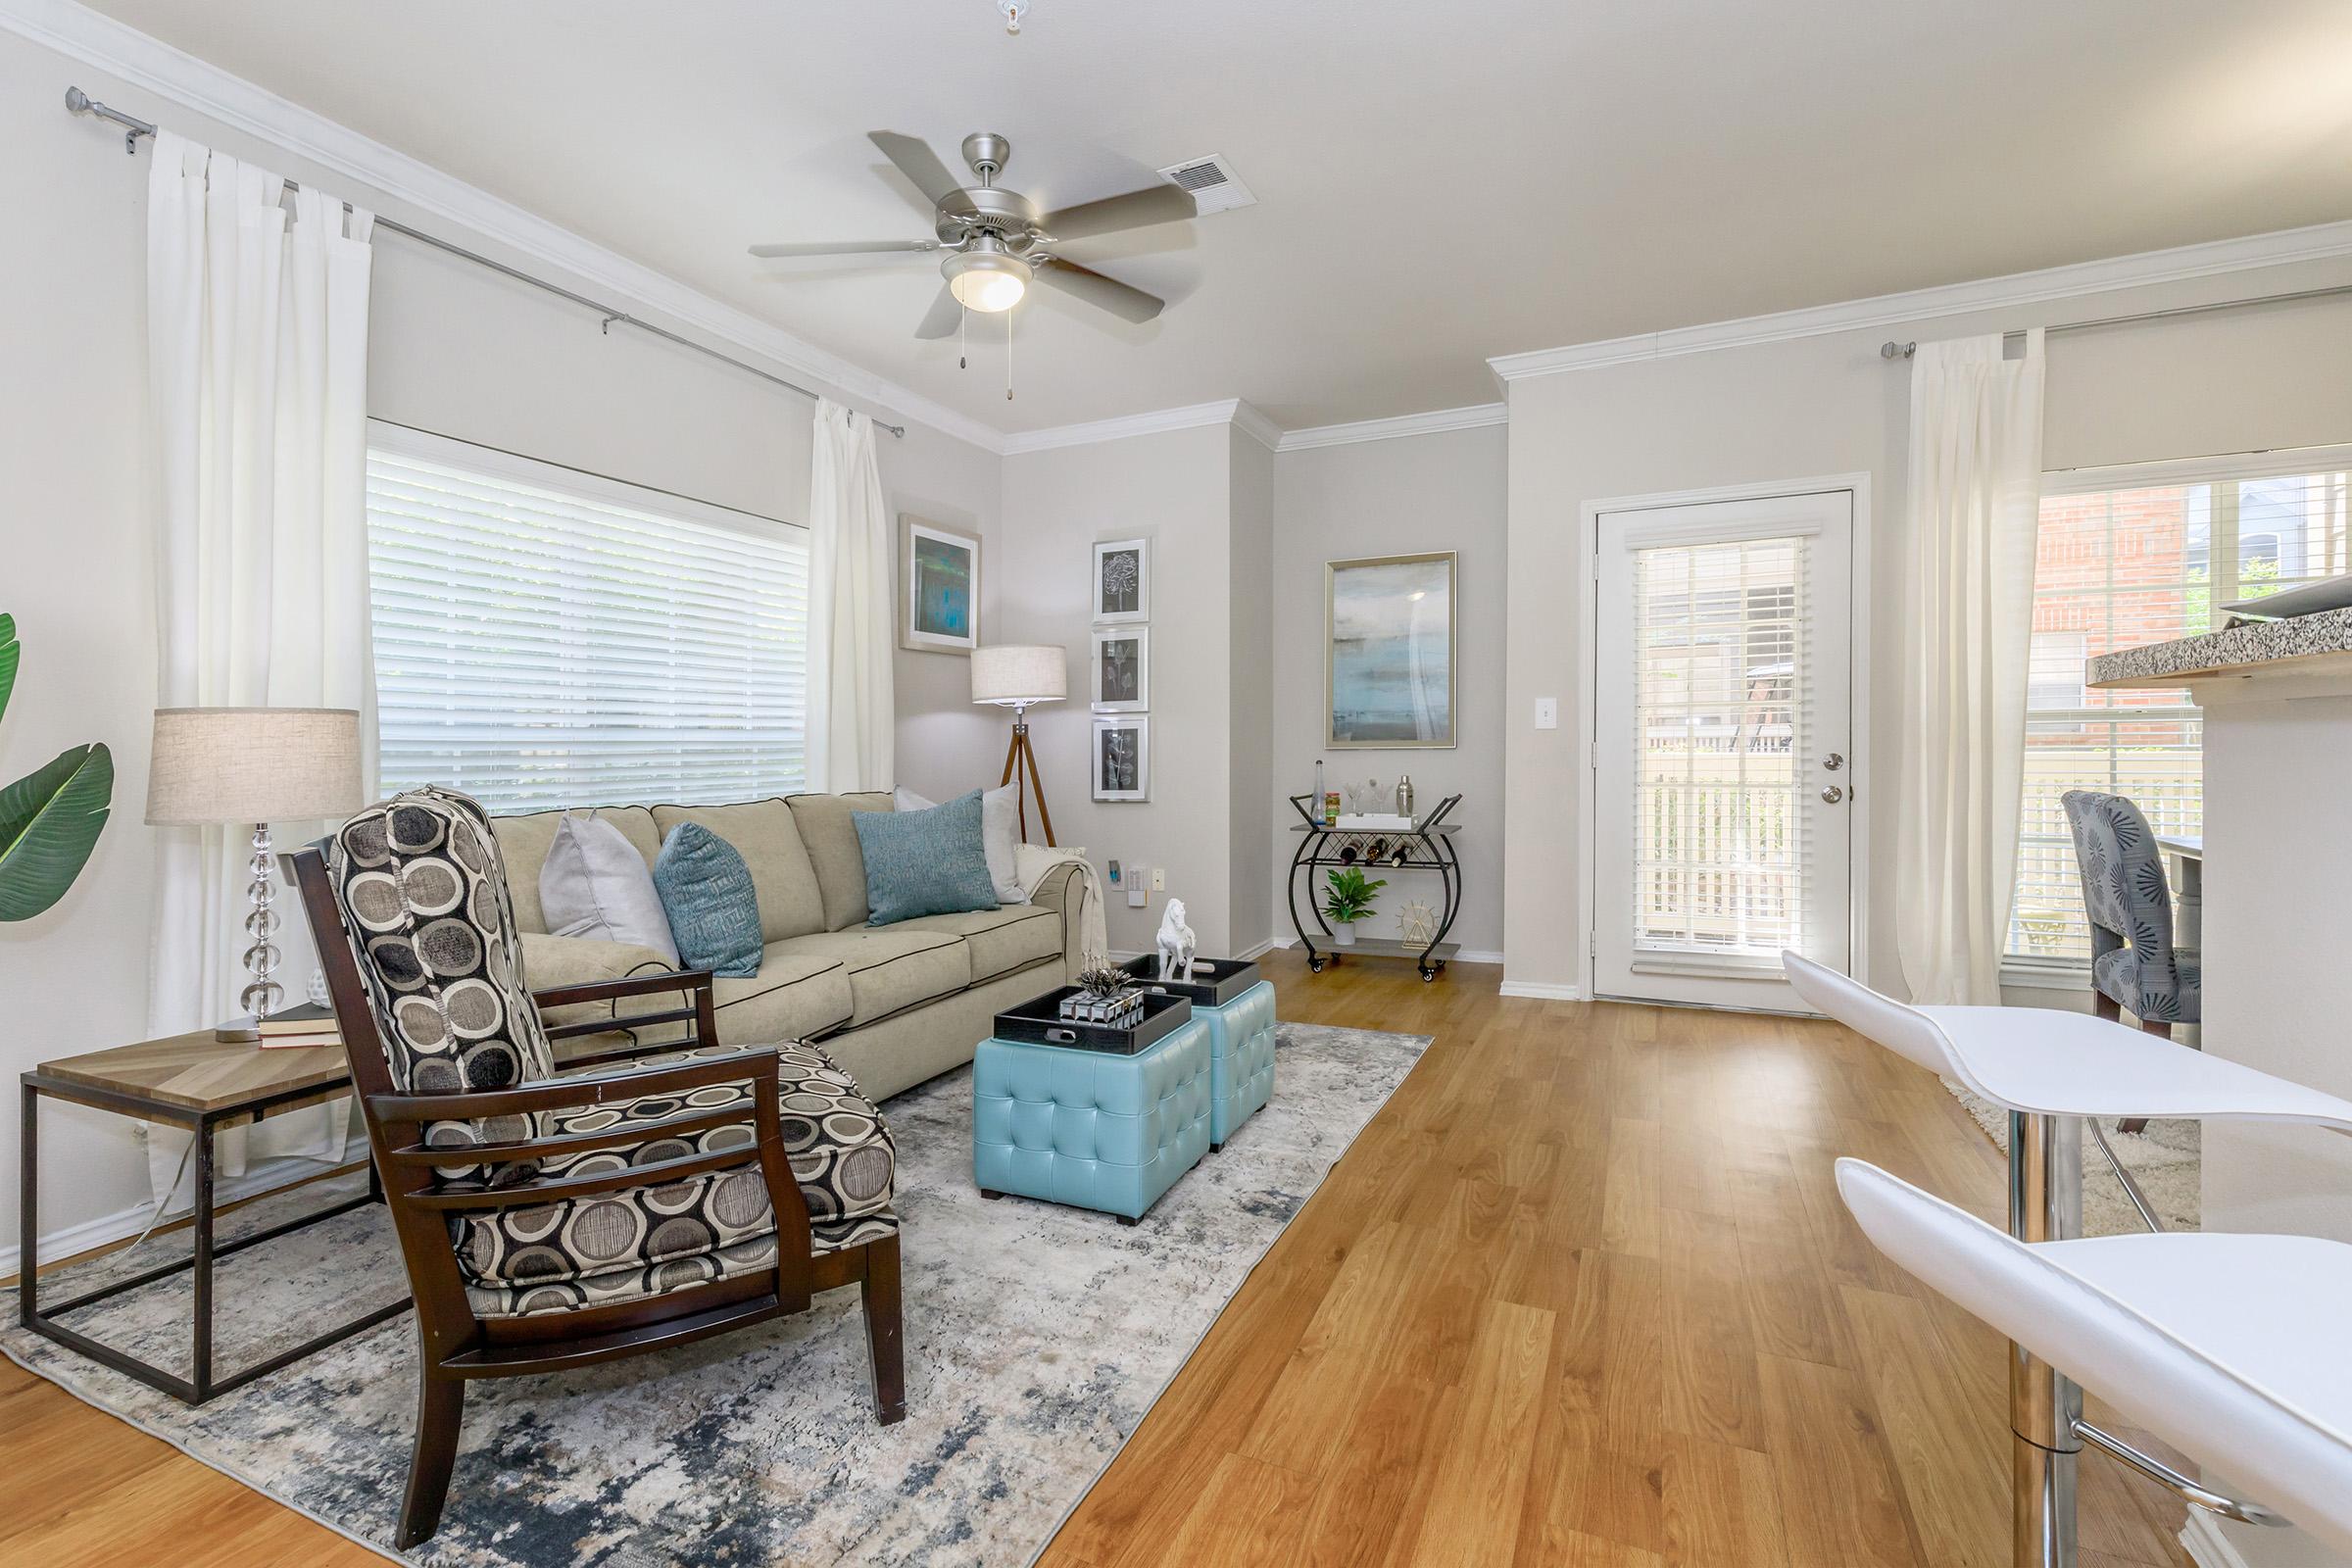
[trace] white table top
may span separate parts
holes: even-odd
[[[2157,842],[2170,852],[2184,858],[2202,859],[2202,840],[2201,836],[2158,834]]]

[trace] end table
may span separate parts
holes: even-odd
[[[42,1063],[22,1076],[22,1259],[18,1287],[24,1327],[189,1404],[201,1404],[409,1309],[408,1298],[336,1327],[290,1349],[221,1377],[215,1374],[213,1347],[214,1267],[218,1258],[378,1200],[382,1194],[371,1162],[368,1192],[221,1246],[215,1243],[215,1136],[218,1131],[349,1095],[352,1081],[340,1047],[273,1048],[220,1042],[207,1030]],[[38,1107],[43,1097],[188,1129],[194,1137],[193,1249],[190,1257],[147,1269],[63,1302],[43,1306],[38,1299]],[[193,1270],[192,1378],[181,1378],[58,1322],[67,1314],[184,1270]]]

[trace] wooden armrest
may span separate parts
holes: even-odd
[[[765,1046],[631,1071],[584,1073],[506,1089],[436,1095],[382,1095],[366,1097],[371,1112],[383,1123],[479,1119],[587,1106],[662,1093],[679,1092],[746,1078],[765,1087],[770,1102],[780,1091],[780,1058],[775,1047]],[[440,1152],[442,1164],[473,1163],[475,1159],[462,1148]]]
[[[551,988],[533,993],[533,1001],[542,1009],[599,1001],[617,1000],[671,991],[710,991],[714,977],[711,970],[672,971]]]

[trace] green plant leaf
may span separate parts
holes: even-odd
[[[4,716],[20,665],[21,648],[13,615],[0,612],[0,716]]]
[[[96,745],[71,748],[45,766],[0,791],[0,922],[24,920],[45,911],[63,896],[86,862],[110,813],[114,769],[108,747]]]

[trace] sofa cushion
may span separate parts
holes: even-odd
[[[797,957],[817,957],[841,960],[847,970],[854,1004],[850,1026],[856,1028],[908,1007],[960,992],[971,983],[969,949],[962,939],[948,932],[915,930],[901,926],[810,934],[773,945],[769,952]]]
[[[1060,956],[1063,943],[1059,910],[1024,905],[1007,907],[922,916],[888,929],[938,932],[961,937],[968,949],[973,984],[978,984],[1038,961]]]
[[[664,841],[678,822],[693,821],[734,846],[749,865],[760,907],[762,943],[825,929],[823,905],[816,879],[791,810],[780,798],[732,805],[687,807],[656,805],[651,813]]]
[[[594,813],[569,812],[561,819],[540,872],[542,914],[553,935],[640,946],[663,955],[673,966],[678,962],[675,944],[648,863],[623,832]]]
[[[824,930],[841,930],[865,924],[868,917],[863,861],[853,820],[853,812],[894,809],[890,794],[874,792],[838,795],[805,794],[787,798],[821,890]]]
[[[515,1287],[468,1283],[466,1288],[470,1308],[480,1318],[519,1317],[614,1303],[656,1296],[774,1266],[774,1235],[771,1229],[758,1237],[692,1257],[610,1271],[570,1281]],[[812,1252],[819,1256],[889,1236],[899,1228],[896,1214],[811,1223]]]
[[[854,1010],[850,971],[840,959],[788,954],[772,944],[764,953],[758,975],[748,978],[716,978],[713,987],[720,1038],[735,1046],[808,1040],[848,1024]]]
[[[1017,876],[1017,849],[1022,837],[1021,808],[1018,783],[981,791],[983,846],[999,905],[1016,905],[1028,902]],[[906,812],[932,808],[939,804],[904,786],[893,791],[894,809]]]
[[[539,892],[540,873],[564,810],[552,810],[491,817],[491,823],[509,884],[510,898],[519,932],[546,934],[549,930]],[[596,815],[617,828],[642,855],[649,868],[659,853],[662,835],[649,808],[639,806],[597,807]]]
[[[652,872],[683,964],[690,969],[708,969],[718,975],[749,977],[756,974],[762,956],[760,914],[752,876],[742,855],[717,835],[697,822],[682,821],[669,830]]]
[[[981,794],[977,789],[943,806],[921,810],[858,814],[854,818],[866,872],[870,926],[889,926],[920,915],[996,907],[998,903],[985,855]]]

